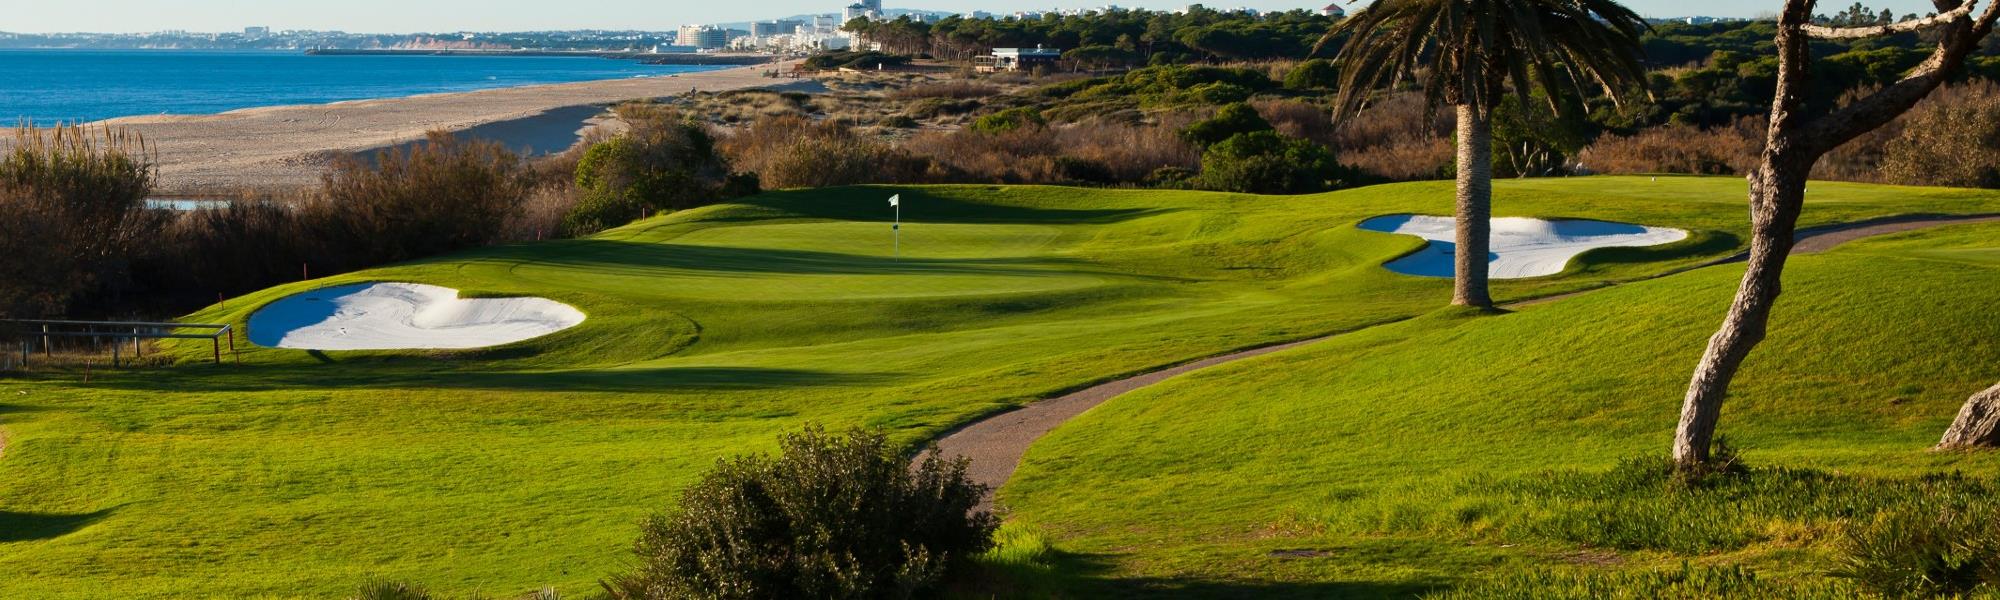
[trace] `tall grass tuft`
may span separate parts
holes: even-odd
[[[1545,570],[1513,571],[1499,577],[1424,596],[1428,600],[1706,600],[1720,598],[1755,600],[1858,600],[1866,596],[1848,587],[1829,582],[1800,583],[1765,580],[1740,567],[1698,567],[1684,564],[1678,570],[1597,574],[1593,573]]]

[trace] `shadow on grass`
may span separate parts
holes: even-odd
[[[494,391],[557,391],[630,393],[707,390],[718,391],[871,385],[901,376],[894,373],[840,373],[814,370],[737,367],[674,367],[549,371],[513,371],[491,372],[389,366],[351,365],[337,369],[325,369],[304,365],[243,365],[216,371],[155,372],[142,377],[126,377],[96,381],[90,387],[132,390],[170,390],[202,392],[232,392],[327,388],[356,389],[397,389],[416,388]]]
[[[854,275],[867,274],[896,275],[972,275],[1051,276],[1076,274],[1074,267],[1088,263],[1072,259],[1044,258],[1008,258],[958,259],[900,258],[815,251],[705,246],[595,239],[569,241],[562,252],[548,253],[537,260],[543,265],[577,268],[665,268],[727,275],[796,274]],[[1035,267],[1064,267],[1068,270],[1040,269]]]
[[[1443,583],[1358,581],[1318,581],[1306,582],[1247,579],[1223,580],[1188,577],[1118,577],[1113,574],[1112,557],[1057,551],[1047,570],[991,565],[948,595],[953,598],[1025,597],[1048,598],[1347,598],[1412,598],[1443,588]]]
[[[95,512],[82,514],[53,514],[0,511],[0,543],[44,540],[57,538],[77,531],[110,515],[115,509],[106,509]]]

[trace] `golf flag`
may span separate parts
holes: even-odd
[[[900,195],[895,195],[890,198],[888,202],[890,206],[895,207],[899,207]]]

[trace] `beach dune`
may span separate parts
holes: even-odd
[[[607,105],[626,100],[667,97],[695,91],[718,91],[780,85],[787,82],[762,76],[772,65],[755,66],[669,76],[544,85],[327,104],[253,108],[212,115],[171,115],[126,117],[101,122],[141,134],[156,150],[160,169],[157,194],[191,196],[232,193],[244,190],[278,190],[316,185],[325,167],[339,157],[419,140],[429,131],[443,129],[464,136],[498,141],[511,148],[540,154],[565,150],[584,130],[601,124]]]

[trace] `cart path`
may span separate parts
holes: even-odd
[[[1112,398],[1193,371],[1313,344],[1353,332],[1349,331],[1324,336],[1243,350],[1118,379],[979,419],[946,433],[935,442],[945,458],[969,458],[968,477],[989,489],[976,510],[993,511],[993,493],[1010,479],[1029,447],[1047,433],[1071,419]],[[1929,215],[1886,218],[1800,230],[1794,253],[1819,253],[1853,240],[1957,224],[2000,222],[2000,215],[1937,216]],[[1509,309],[1550,302],[1605,288],[1596,289],[1535,299],[1507,305]],[[1656,276],[1663,277],[1704,267],[1744,260],[1745,253]]]

